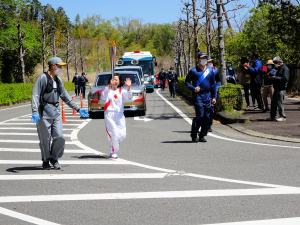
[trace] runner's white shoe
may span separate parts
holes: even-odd
[[[281,117],[275,120],[279,122],[286,121],[286,118]]]
[[[110,158],[114,159],[118,158],[117,154],[113,153],[111,153],[110,156]]]

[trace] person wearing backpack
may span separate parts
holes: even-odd
[[[174,96],[172,97],[175,98],[176,90],[176,83],[178,83],[178,78],[176,73],[174,72],[174,68],[172,67],[170,67],[169,72],[167,76],[168,77],[169,85],[170,97]]]
[[[227,83],[237,84],[236,80],[237,76],[234,68],[232,65],[231,61],[228,60],[227,62],[226,73]]]
[[[89,115],[85,109],[80,109],[76,103],[71,98],[65,88],[62,80],[58,77],[62,70],[62,66],[66,66],[67,64],[57,57],[52,57],[48,63],[49,67],[48,71],[38,76],[34,85],[32,93],[31,107],[32,109],[32,121],[37,127],[37,131],[40,141],[39,145],[41,150],[42,162],[43,160],[42,166],[46,171],[51,169],[49,163],[50,162],[56,170],[62,168],[58,162],[58,158],[62,157],[65,145],[65,139],[63,135],[61,111],[59,105],[59,97],[71,108],[80,113],[82,117],[89,117]]]
[[[161,72],[160,72],[158,77],[161,82],[161,90],[164,91],[165,87],[165,83],[167,75],[165,71],[164,73],[164,68],[161,68]]]
[[[79,77],[77,72],[76,72],[74,77],[73,78],[72,83],[74,83],[75,87],[75,96],[79,95],[80,93],[80,83],[79,85],[80,81],[80,77]]]
[[[84,99],[85,97],[85,92],[86,88],[85,86],[87,81],[88,83],[88,79],[86,77],[86,73],[84,72],[82,72],[82,76],[80,78],[80,86],[81,92],[83,96]]]

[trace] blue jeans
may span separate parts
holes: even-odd
[[[85,97],[85,86],[80,86],[81,92],[84,99]]]

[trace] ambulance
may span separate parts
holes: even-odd
[[[148,51],[135,51],[133,52],[125,52],[123,56],[117,62],[117,66],[138,66],[142,67],[144,75],[145,81],[144,79],[144,84],[146,88],[147,92],[153,92],[155,87],[155,79],[156,81],[155,74],[155,68],[153,67],[157,66],[156,58]]]

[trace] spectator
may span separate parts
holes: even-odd
[[[276,56],[273,60],[273,61],[275,68],[278,68],[276,73],[274,77],[270,72],[268,77],[273,80],[274,93],[271,101],[271,105],[270,118],[267,118],[268,121],[273,121],[275,120],[279,122],[284,121],[286,121],[286,114],[285,116],[283,101],[285,97],[287,86],[289,79],[289,71],[288,67],[284,64],[282,59],[278,56]],[[279,115],[281,117],[277,119],[277,107],[278,108]]]
[[[172,67],[171,66],[169,72],[167,76],[169,81],[169,85],[170,97],[174,96],[172,97],[175,98],[176,90],[176,84],[178,83],[178,79],[177,75],[174,71],[174,68]]]
[[[164,91],[165,87],[165,83],[167,76],[166,72],[164,72],[164,68],[161,68],[161,72],[159,73],[158,77],[161,82],[161,90]]]
[[[273,85],[273,80],[268,77],[268,74],[274,75],[276,74],[276,70],[274,68],[274,64],[272,60],[268,60],[267,65],[266,71],[262,71],[264,80],[263,98],[265,108],[263,112],[265,112],[269,111],[268,102],[268,98],[267,100],[268,95],[270,95],[270,99],[272,99],[273,93],[274,92]]]
[[[242,57],[237,72],[242,74],[241,77],[241,85],[243,86],[247,107],[250,107],[249,95],[250,83],[250,75],[249,71],[244,68],[243,64],[249,62],[247,58],[246,57]],[[253,106],[255,106],[255,99],[252,95],[252,93],[251,92]]]
[[[255,51],[252,55],[253,63],[252,67],[250,67],[249,62],[243,64],[245,69],[250,73],[250,88],[252,95],[256,100],[258,104],[258,108],[262,110],[263,110],[263,105],[261,93],[261,87],[263,80],[261,76],[260,69],[262,66],[262,64],[258,57],[258,55]],[[256,106],[254,105],[253,105],[254,107]]]
[[[77,72],[76,72],[74,77],[73,78],[72,83],[74,83],[75,87],[75,96],[79,95],[80,93],[80,77],[79,77]]]
[[[226,73],[227,82],[230,83],[237,84],[236,80],[237,76],[234,68],[232,65],[231,61],[228,60],[227,62]]]
[[[85,86],[87,81],[88,83],[88,79],[86,77],[86,73],[84,72],[82,72],[82,76],[80,78],[80,86],[81,92],[83,96],[84,99],[85,97],[85,91],[86,87]]]

